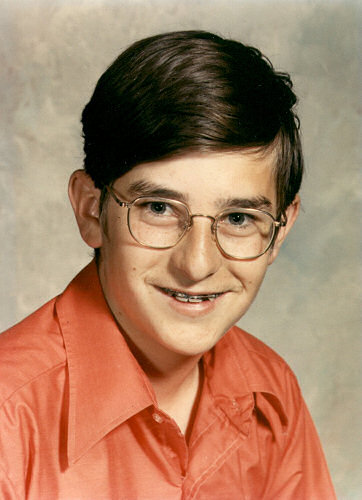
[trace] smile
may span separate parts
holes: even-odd
[[[196,295],[190,295],[182,292],[178,292],[174,290],[166,288],[161,289],[168,295],[172,297],[181,302],[183,302],[198,303],[206,301],[213,301],[223,293],[208,294]]]

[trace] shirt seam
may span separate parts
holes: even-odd
[[[1,402],[0,407],[1,408],[18,392],[38,379],[52,371],[62,366],[63,366],[67,365],[65,361],[63,361],[51,367],[46,370],[35,376],[18,387],[8,396]]]
[[[195,446],[200,439],[208,430],[215,422],[219,420],[219,415],[216,415],[214,419],[200,432],[198,434],[192,442],[192,447],[191,445],[190,450],[195,447]],[[216,408],[214,409],[218,410],[220,409]],[[215,405],[214,406],[215,408]]]
[[[14,484],[13,482],[7,473],[2,465],[0,463],[0,467],[4,475],[8,481],[11,485],[12,489],[16,494],[16,498],[18,498],[20,500],[20,496],[16,493],[16,489]]]
[[[203,472],[195,482],[193,486],[190,491],[190,500],[191,500],[195,497],[203,483],[206,481],[208,474],[212,470],[214,474],[218,469],[217,465],[224,463],[231,450],[241,438],[238,434],[235,439],[225,451],[206,469]]]

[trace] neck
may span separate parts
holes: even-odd
[[[201,363],[199,363],[201,355],[192,356],[188,356],[177,353],[171,353],[165,349],[152,350],[152,359],[142,350],[126,335],[124,335],[130,349],[147,376],[154,390],[159,408],[173,418],[176,422],[185,436],[189,435],[201,388],[202,380],[200,369]]]
[[[186,363],[182,364],[168,375],[156,376],[148,376],[154,388],[159,407],[166,413],[173,418],[188,442],[190,436],[201,392],[202,384],[202,364],[197,360],[193,359]]]
[[[196,396],[199,383],[199,357],[185,360],[176,366],[174,366],[172,370],[161,373],[160,372],[146,373],[155,391],[158,403],[161,408],[164,409],[176,403],[179,398],[186,394],[192,395],[191,394],[193,390]]]

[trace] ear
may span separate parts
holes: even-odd
[[[286,218],[287,216],[287,221],[286,226],[280,228],[272,249],[271,250],[269,256],[268,263],[269,265],[274,262],[285,239],[287,235],[293,226],[299,214],[300,206],[301,201],[299,195],[296,195],[294,200],[287,208],[285,212]]]
[[[84,241],[92,248],[98,248],[102,246],[102,230],[99,217],[99,202],[101,191],[95,187],[92,179],[82,170],[76,170],[70,177],[68,189],[69,198],[72,205],[80,233]]]

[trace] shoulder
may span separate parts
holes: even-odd
[[[263,342],[245,331],[235,326],[229,331],[227,341],[232,347],[236,360],[245,376],[250,390],[256,393],[268,393],[277,397],[282,403],[285,408],[288,404],[292,398],[295,402],[301,398],[299,385],[295,375],[285,360],[271,348]]]
[[[270,365],[274,365],[276,369],[284,369],[291,371],[290,367],[280,355],[262,341],[249,333],[236,326],[235,326],[228,332],[228,342],[231,342],[236,349],[240,349],[240,353],[244,352],[245,348],[248,353],[248,359],[244,360],[252,363],[265,364],[270,368]]]
[[[255,433],[258,437],[258,456],[268,457],[266,467],[277,464],[274,472],[270,477],[268,488],[264,493],[267,498],[335,498],[329,475],[316,431],[300,390],[296,377],[287,363],[272,349],[258,339],[237,327],[233,327],[224,338],[225,344],[225,351],[232,360],[228,365],[232,365],[234,374],[239,371],[241,379],[245,379],[247,387],[253,394],[253,404],[251,422]],[[235,376],[233,380],[229,377],[228,382],[234,385],[234,390],[241,386],[240,380]]]
[[[55,298],[22,321],[0,335],[0,405],[19,390],[24,388],[29,384],[43,376],[47,376],[56,368],[65,364],[65,354],[62,337],[59,329],[55,309]]]

